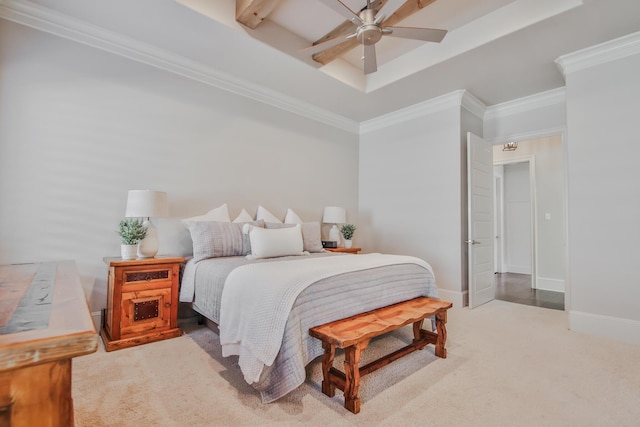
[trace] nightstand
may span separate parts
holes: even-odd
[[[323,248],[326,250],[332,252],[336,252],[345,253],[356,254],[358,253],[363,249],[359,248],[351,247],[353,248]]]
[[[179,336],[183,333],[177,326],[179,279],[180,265],[185,261],[183,257],[157,257],[147,259],[125,260],[118,258],[105,258],[104,262],[109,265],[106,313],[101,334],[106,350],[111,351]]]

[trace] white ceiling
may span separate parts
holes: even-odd
[[[319,0],[281,0],[275,9],[254,31],[235,22],[235,0],[229,0],[15,0],[0,0],[0,16],[40,28],[44,27],[42,16],[56,23],[44,30],[58,34],[60,25],[108,38],[111,44],[118,43],[152,51],[162,57],[179,58],[192,69],[211,74],[235,87],[243,85],[266,96],[292,100],[355,122],[361,122],[461,89],[466,89],[488,106],[564,86],[563,77],[554,62],[559,56],[635,32],[640,31],[640,0],[438,0],[397,25],[448,29],[449,33],[440,44],[386,37],[378,43],[378,72],[366,76],[362,74],[358,48],[324,67],[299,51],[345,20]],[[352,10],[364,6],[367,0],[345,0]],[[13,18],[15,9],[40,19]],[[99,45],[88,38],[67,36],[88,44]]]

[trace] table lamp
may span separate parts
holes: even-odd
[[[340,241],[340,233],[337,224],[342,224],[346,222],[346,212],[344,208],[340,207],[335,207],[325,207],[323,217],[323,223],[333,223],[329,233],[329,241],[335,241],[336,243]]]
[[[147,228],[147,235],[140,243],[138,247],[138,258],[152,258],[157,254],[159,247],[159,243],[156,228],[151,221],[151,217],[164,217],[168,215],[168,210],[167,195],[165,192],[146,190],[130,190],[128,193],[125,217],[135,217],[144,219],[143,225]]]

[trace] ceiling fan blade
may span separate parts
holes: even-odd
[[[347,6],[339,0],[321,0],[321,2],[331,9],[338,13],[350,21],[357,25],[361,25],[363,22],[359,15],[354,12]]]
[[[368,74],[373,73],[377,71],[377,63],[376,56],[375,43],[370,45],[364,45],[364,75]]]
[[[389,36],[413,39],[440,43],[447,33],[447,30],[423,28],[403,27],[397,27],[393,26],[391,27],[385,27],[384,30],[385,35]],[[387,30],[393,30],[389,34]]]
[[[350,34],[342,35],[318,44],[302,49],[300,53],[307,54],[314,54],[322,51],[332,47],[344,41],[355,37],[355,32]]]
[[[388,17],[392,15],[400,6],[406,2],[406,0],[388,0],[384,6],[379,10],[376,16],[376,18],[385,16]]]

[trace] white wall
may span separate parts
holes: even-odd
[[[640,140],[638,136],[638,101],[640,97],[640,55],[638,47],[640,37],[635,36],[635,53],[620,59],[585,67],[572,67],[566,72],[567,94],[569,217],[569,269],[572,293],[570,324],[572,329],[640,343],[640,275],[637,270],[640,262],[640,170],[637,163],[640,156]]]
[[[170,216],[179,217],[200,214],[227,201],[233,217],[244,207],[252,214],[260,203],[282,218],[290,206],[306,221],[319,221],[325,205],[345,206],[349,221],[358,224],[358,136],[138,63],[0,19],[0,264],[70,259],[76,260],[92,311],[97,311],[106,305],[106,267],[101,258],[120,254],[116,226],[124,214],[127,190],[148,188],[168,192]]]
[[[462,291],[461,274],[461,198],[460,193],[462,184],[460,166],[461,153],[460,132],[461,119],[460,106],[452,106],[445,109],[361,135],[360,148],[360,221],[365,235],[359,244],[368,252],[382,252],[417,256],[429,262],[434,270],[438,287],[460,295]]]

